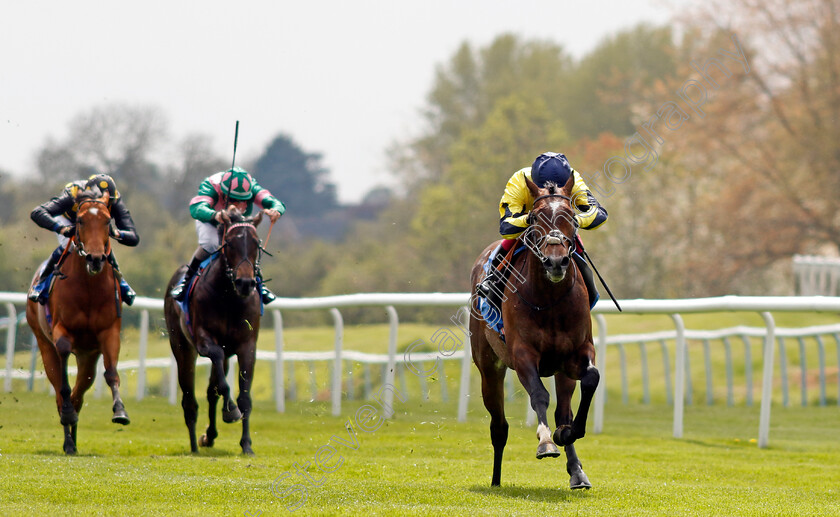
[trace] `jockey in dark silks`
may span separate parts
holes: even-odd
[[[578,212],[574,217],[579,227],[588,230],[600,227],[608,219],[608,214],[591,193],[580,174],[571,167],[563,154],[547,152],[537,157],[533,165],[516,171],[507,183],[504,193],[499,204],[500,220],[500,233],[504,239],[495,252],[490,271],[478,287],[478,294],[486,298],[489,303],[498,309],[508,268],[499,268],[504,257],[514,245],[515,239],[522,235],[529,227],[529,214],[533,208],[534,200],[526,184],[526,178],[534,182],[538,187],[543,188],[550,182],[560,187],[566,184],[570,176],[574,176],[574,184],[572,192],[572,202]],[[583,257],[576,252],[573,257],[583,276],[589,295],[590,306],[593,308],[599,297],[591,270]]]
[[[84,180],[75,181],[67,184],[61,194],[31,211],[31,218],[36,224],[58,234],[59,245],[49,258],[43,268],[39,280],[30,290],[28,299],[45,304],[49,279],[70,238],[74,234],[78,207],[75,199],[78,192],[84,190],[96,190],[109,193],[109,209],[114,226],[110,227],[110,236],[121,244],[132,247],[137,246],[139,239],[133,220],[123,201],[112,177],[105,174],[95,174]],[[108,259],[115,271],[119,280],[122,301],[128,305],[132,304],[136,295],[121,274],[112,249]]]
[[[203,261],[211,256],[220,246],[217,227],[221,220],[220,211],[226,209],[228,205],[235,204],[245,216],[251,216],[255,206],[257,210],[264,209],[266,215],[274,222],[285,212],[285,205],[260,185],[256,181],[246,170],[237,167],[225,171],[219,172],[207,178],[200,184],[197,195],[191,199],[189,208],[191,216],[195,219],[199,245],[187,266],[187,270],[182,280],[171,289],[170,294],[175,300],[183,301],[190,281]],[[265,305],[277,298],[269,291],[262,278],[261,270],[257,269],[256,273],[262,301]]]

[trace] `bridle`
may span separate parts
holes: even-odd
[[[540,215],[535,215],[536,211],[533,208],[528,217],[529,226],[523,238],[523,240],[530,250],[535,254],[543,265],[549,260],[542,251],[542,245],[544,240],[546,245],[552,245],[557,244],[566,245],[570,255],[577,251],[577,233],[579,228],[579,224],[575,218],[572,209],[563,210],[563,217],[572,224],[574,230],[571,237],[564,234],[561,230],[554,228],[550,229],[547,235],[541,235],[534,239],[530,235],[536,233],[538,228],[535,224],[535,219]],[[535,198],[533,205],[535,208],[539,201],[548,198],[559,198],[568,201],[571,206],[573,200],[564,194],[544,194]]]
[[[543,240],[548,245],[558,244],[566,245],[573,268],[577,268],[575,261],[571,256],[577,251],[577,233],[579,225],[571,209],[565,210],[563,217],[571,222],[574,232],[571,238],[558,229],[554,228],[550,230],[547,235],[538,236],[535,243],[530,234],[536,233],[538,227],[534,224],[537,216],[533,207],[528,217],[529,226],[522,238],[523,242],[540,261],[543,266],[550,260],[542,251]],[[546,310],[558,304],[564,297],[559,296],[545,306],[538,306],[524,298],[517,288],[515,291],[519,299],[534,311],[538,312]],[[548,198],[559,198],[569,201],[571,206],[572,199],[567,196],[555,193],[543,195],[536,197],[532,206],[536,207],[538,201]],[[578,271],[573,271],[571,284],[565,292],[569,291],[574,287]],[[525,278],[520,270],[517,278]]]
[[[244,263],[250,264],[253,270],[255,275],[258,275],[260,260],[263,253],[272,256],[263,246],[261,241],[257,236],[256,227],[250,222],[238,222],[230,225],[225,231],[223,244],[215,252],[222,252],[229,244],[228,234],[235,228],[248,228],[252,230],[254,235],[250,236],[257,244],[257,257],[253,264],[247,256],[243,258],[233,266],[229,263],[224,253],[220,254],[225,257],[224,261],[225,275],[230,280],[232,285],[235,285],[236,275],[236,270]]]
[[[77,213],[77,226],[81,223],[81,218],[82,206],[87,204],[94,203],[102,205],[106,213],[108,219],[110,222],[110,209],[108,204],[98,199],[87,199],[79,203],[79,207]],[[77,231],[70,240],[73,245],[76,252],[81,258],[85,258],[90,254],[84,249],[84,244],[79,236]],[[109,237],[106,245],[105,256],[109,255],[111,250],[110,239]]]

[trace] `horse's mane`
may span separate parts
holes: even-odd
[[[238,208],[234,206],[230,206],[227,211],[228,216],[230,217],[231,223],[247,222],[251,220],[250,218],[246,218],[243,214]]]

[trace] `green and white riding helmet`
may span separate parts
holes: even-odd
[[[224,173],[220,184],[222,192],[225,196],[235,200],[249,200],[252,196],[253,181],[248,172],[239,167],[235,167],[228,170]]]

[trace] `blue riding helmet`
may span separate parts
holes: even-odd
[[[531,179],[539,188],[545,188],[546,183],[551,182],[560,187],[565,185],[572,173],[572,169],[564,155],[559,153],[549,152],[545,152],[537,157],[532,166],[531,171]]]

